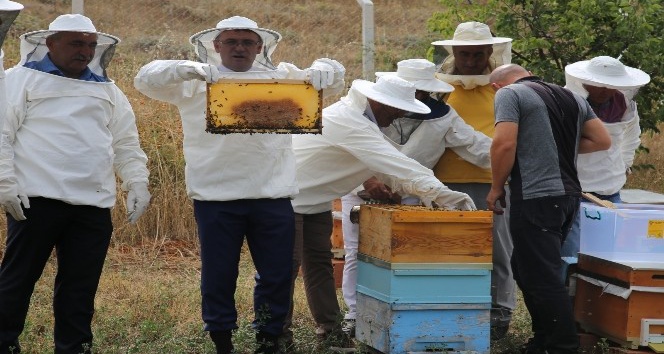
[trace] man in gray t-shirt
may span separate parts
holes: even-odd
[[[509,179],[510,193],[510,229],[514,244],[511,261],[514,277],[523,294],[525,304],[531,316],[534,336],[526,345],[525,353],[576,353],[579,345],[571,303],[560,275],[563,267],[560,249],[578,209],[581,190],[577,175],[576,154],[608,149],[611,141],[607,131],[584,99],[557,85],[545,83],[517,64],[509,64],[496,68],[492,73],[490,81],[497,93],[495,99],[495,131],[491,152],[493,183],[487,198],[489,208],[500,215],[505,204],[505,183]]]

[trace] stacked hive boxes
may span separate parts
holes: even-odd
[[[358,268],[356,339],[385,354],[399,354],[423,352],[455,352],[489,353],[490,307],[490,273],[492,261],[492,213],[488,211],[445,211],[415,206],[373,205],[362,205],[360,211],[360,228]]]
[[[581,220],[581,240],[577,274],[575,305],[575,317],[583,329],[634,349],[638,347],[664,343],[664,268],[664,206],[616,204],[617,209],[611,209],[582,202],[580,210]],[[654,325],[643,324],[644,320]]]

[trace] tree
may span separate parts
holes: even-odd
[[[662,37],[664,30],[664,8],[659,0],[478,0],[438,0],[444,10],[433,14],[428,23],[429,30],[440,34],[445,38],[451,38],[458,22],[477,21],[487,23],[499,37],[513,37],[513,62],[520,64],[548,81],[564,84],[564,68],[567,64],[601,55],[606,55],[618,58],[626,65],[641,69],[651,76],[651,82],[642,88],[635,99],[639,105],[642,129],[657,131],[657,123],[664,121],[664,45]]]

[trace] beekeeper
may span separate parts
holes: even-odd
[[[4,114],[6,106],[6,89],[4,81],[5,77],[4,64],[4,51],[1,49],[6,35],[13,21],[23,8],[23,5],[19,3],[7,0],[0,0],[0,126],[1,128],[4,121]]]
[[[394,75],[412,83],[416,89],[416,98],[428,106],[431,110],[429,114],[407,113],[404,117],[396,119],[387,127],[381,129],[387,141],[404,154],[428,168],[432,168],[442,155],[447,146],[465,159],[478,166],[490,168],[489,150],[492,140],[484,134],[475,130],[461,119],[454,109],[444,102],[431,97],[432,93],[440,94],[453,92],[454,87],[434,77],[436,70],[435,64],[425,59],[408,59],[398,62],[396,72],[377,72],[375,76]],[[375,177],[366,181],[352,192],[342,197],[342,224],[344,244],[344,269],[342,281],[342,292],[348,310],[344,317],[343,330],[354,337],[356,307],[357,259],[359,226],[350,222],[350,211],[353,206],[363,204],[364,200],[358,196],[358,191],[365,190],[373,200],[392,200],[406,204],[419,204],[419,198],[396,195],[383,183]]]
[[[493,36],[489,27],[483,23],[472,21],[458,24],[452,39],[433,42],[434,48],[444,56],[436,77],[454,86],[455,90],[445,97],[446,102],[457,111],[460,117],[470,126],[492,138],[494,133],[494,100],[495,92],[489,82],[490,73],[497,67],[511,62],[511,38]],[[513,246],[509,229],[509,206],[505,206],[507,211],[501,215],[494,214],[493,225],[493,266],[491,280],[492,307],[491,312],[491,339],[496,340],[504,337],[508,331],[512,312],[516,305],[516,285],[513,279],[510,261]],[[491,169],[475,165],[463,159],[453,149],[447,149],[433,169],[436,176],[451,189],[465,192],[471,196],[479,209],[487,209],[486,197],[491,188],[492,178]]]
[[[202,315],[205,326],[219,353],[232,353],[231,331],[237,328],[237,316],[234,299],[240,253],[245,236],[258,274],[254,293],[255,325],[259,346],[257,353],[272,353],[278,351],[277,340],[282,331],[284,320],[289,309],[294,228],[294,215],[290,200],[298,191],[295,173],[295,157],[292,150],[291,134],[239,134],[221,135],[206,133],[206,82],[216,82],[220,77],[239,79],[297,79],[310,80],[316,90],[323,90],[324,95],[338,94],[344,87],[344,67],[334,59],[317,59],[310,68],[302,70],[289,63],[272,64],[271,56],[282,37],[278,32],[258,27],[257,23],[245,17],[235,16],[220,21],[216,27],[195,34],[189,38],[201,62],[182,60],[156,60],[144,66],[135,78],[135,87],[149,97],[174,104],[178,107],[183,123],[186,182],[188,194],[193,200],[201,247],[202,275]]]
[[[385,139],[380,128],[389,126],[395,119],[403,116],[405,112],[428,113],[432,110],[415,98],[415,85],[396,76],[387,75],[378,79],[376,83],[363,80],[355,80],[346,96],[323,110],[323,135],[304,135],[292,137],[297,164],[297,176],[300,192],[293,200],[297,227],[294,272],[296,273],[301,263],[306,294],[317,329],[318,340],[335,345],[339,339],[343,340],[340,323],[341,315],[336,295],[333,274],[330,236],[332,229],[331,201],[348,193],[372,176],[378,175],[394,192],[419,197],[424,204],[468,210],[476,208],[468,195],[450,190],[433,176],[432,171],[402,153]]]
[[[8,71],[6,77],[8,106],[0,151],[0,202],[7,212],[7,245],[0,272],[0,352],[12,347],[18,352],[18,337],[22,332],[32,292],[54,247],[59,264],[54,285],[53,307],[55,320],[54,337],[55,353],[90,353],[93,337],[91,326],[96,291],[113,229],[110,210],[116,203],[116,173],[121,177],[123,190],[128,190],[127,205],[129,222],[135,223],[149,204],[147,157],[141,149],[134,115],[126,97],[105,72],[119,38],[97,31],[89,18],[81,15],[69,14],[59,16],[44,30],[30,32],[21,36],[21,61]]]
[[[591,193],[601,199],[617,203],[621,202],[620,191],[625,184],[633,163],[636,149],[640,146],[640,135],[639,116],[636,103],[633,99],[639,88],[650,82],[650,76],[641,70],[624,65],[617,59],[607,56],[599,56],[594,58],[569,64],[565,68],[566,88],[586,98],[593,110],[604,124],[611,136],[611,146],[608,150],[579,155],[577,161],[578,176],[583,191]],[[580,221],[577,214],[572,229],[562,247],[561,257],[577,257],[580,245]]]

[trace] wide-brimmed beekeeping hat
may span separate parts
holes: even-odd
[[[421,113],[430,113],[430,108],[420,101],[415,98],[415,93],[416,89],[413,84],[396,76],[389,75],[380,77],[374,82],[358,79],[353,82],[351,88],[356,90],[363,95],[368,98],[388,106],[394,107],[408,112]]]
[[[230,30],[249,30],[254,32],[259,35],[263,44],[262,52],[256,56],[254,63],[257,66],[271,69],[275,68],[271,60],[271,56],[282,37],[281,34],[273,30],[258,27],[256,22],[248,18],[240,16],[235,16],[219,21],[215,28],[204,30],[195,34],[190,37],[190,42],[194,47],[197,55],[200,61],[217,66],[221,66],[221,57],[215,52],[214,41],[223,31]]]
[[[0,11],[12,11],[21,10],[25,7],[21,4],[13,1],[5,0],[0,0]]]
[[[412,83],[416,89],[429,92],[451,92],[455,89],[453,86],[440,80],[435,77],[436,69],[435,64],[425,59],[407,59],[397,63],[397,72],[377,72],[374,74],[378,77],[386,75],[394,75]]]
[[[628,89],[640,87],[650,82],[650,76],[642,70],[624,65],[617,59],[607,56],[599,56],[588,60],[581,61],[570,64],[565,67],[565,72],[566,76],[579,80],[582,84],[619,89]]]

